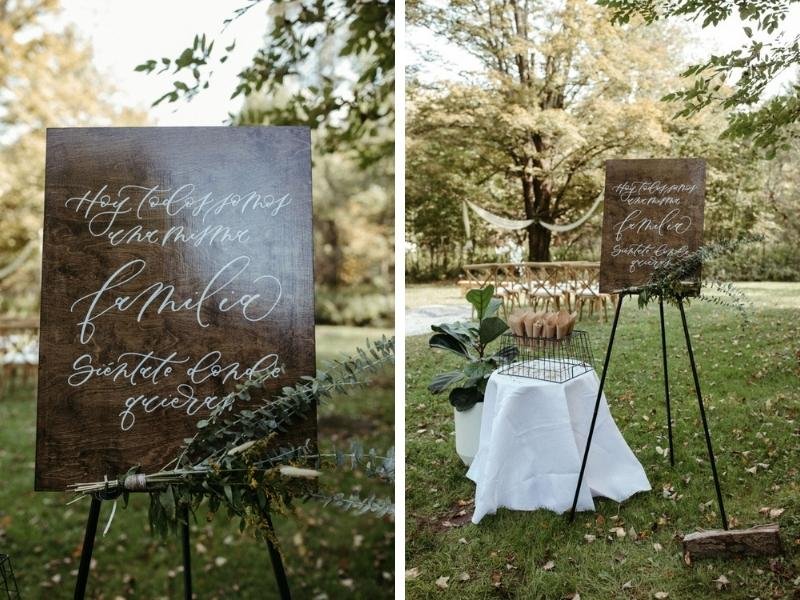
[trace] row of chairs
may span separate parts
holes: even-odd
[[[602,308],[604,320],[608,318],[608,308],[614,305],[617,299],[615,295],[600,293],[599,288],[599,263],[576,262],[522,263],[494,263],[464,266],[466,278],[458,282],[464,293],[469,289],[490,284],[495,287],[495,296],[503,301],[503,310],[506,315],[516,306],[530,306],[536,309],[565,309],[578,311],[579,319],[583,317],[584,308],[588,305],[590,316]]]

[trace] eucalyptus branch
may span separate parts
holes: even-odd
[[[725,240],[704,245],[678,259],[674,259],[655,269],[647,283],[637,289],[639,307],[644,308],[652,299],[659,298],[668,303],[676,304],[680,301],[688,303],[690,297],[696,297],[702,301],[737,310],[746,322],[748,318],[747,305],[744,293],[729,282],[724,282],[713,279],[700,284],[698,276],[703,265],[719,257],[733,252],[743,245],[762,240],[762,236],[745,234],[731,240]],[[710,295],[699,292],[703,288],[718,294]]]
[[[114,480],[75,484],[69,488],[79,497],[92,494],[121,495],[126,505],[130,492],[143,491],[150,494],[150,521],[152,529],[162,534],[175,530],[182,517],[178,507],[185,507],[193,512],[205,499],[212,514],[225,507],[229,517],[240,517],[240,528],[252,527],[257,533],[265,535],[264,518],[271,512],[287,512],[293,498],[320,499],[323,503],[361,514],[368,512],[383,516],[394,512],[391,500],[373,497],[363,499],[342,494],[326,495],[319,490],[317,480],[326,470],[332,472],[345,469],[356,470],[377,481],[394,483],[395,452],[378,453],[375,449],[366,450],[356,441],[347,453],[335,448],[329,453],[320,453],[312,439],[298,446],[275,447],[275,441],[296,420],[304,417],[319,403],[368,384],[372,376],[394,360],[394,339],[385,337],[358,350],[352,356],[328,362],[315,376],[304,377],[296,385],[284,387],[276,396],[265,400],[257,407],[228,415],[236,401],[248,401],[266,382],[265,377],[257,377],[239,386],[214,409],[208,418],[197,423],[198,432],[184,444],[178,457],[156,473],[143,474],[134,469]]]
[[[348,497],[341,493],[333,495],[326,495],[325,494],[311,494],[312,498],[319,500],[326,506],[331,505],[346,511],[358,514],[372,513],[380,517],[390,515],[394,515],[394,504],[389,498],[379,498],[373,495],[367,498],[362,498],[356,494],[352,494]]]
[[[235,392],[226,397],[212,412],[208,419],[198,422],[197,426],[199,430],[181,452],[181,462],[192,456],[205,456],[201,462],[214,460],[239,443],[244,429],[251,429],[250,438],[265,437],[275,432],[282,432],[296,417],[305,415],[309,408],[338,394],[346,394],[349,390],[364,387],[368,381],[367,375],[375,373],[394,361],[394,338],[383,338],[375,342],[367,342],[366,350],[359,348],[355,355],[342,360],[333,360],[326,363],[327,371],[320,370],[314,377],[306,376],[294,387],[284,387],[279,395],[254,409],[241,411],[232,419],[221,419],[236,400],[247,401],[251,399],[250,391],[261,386],[266,381],[266,377],[256,378],[244,384]],[[202,454],[203,447],[211,447],[214,451],[210,454]]]

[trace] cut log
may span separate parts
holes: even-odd
[[[779,527],[777,523],[757,526],[748,529],[732,530],[712,530],[696,532],[686,535],[683,539],[684,558],[687,564],[691,564],[691,559],[712,557],[753,556],[774,556],[782,553],[782,549],[779,532]]]

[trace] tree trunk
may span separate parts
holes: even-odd
[[[550,262],[551,231],[541,226],[538,221],[539,219],[548,219],[551,201],[551,196],[549,188],[546,183],[527,174],[523,174],[522,178],[523,195],[526,218],[537,220],[527,228],[528,238],[528,260],[535,262]]]
[[[528,250],[529,260],[533,262],[550,262],[550,254],[551,231],[543,227],[537,223],[533,223],[527,228],[528,232]]]

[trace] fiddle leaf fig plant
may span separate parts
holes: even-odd
[[[496,353],[488,353],[488,346],[495,340],[508,330],[508,324],[496,314],[502,305],[502,301],[494,297],[494,287],[490,285],[483,288],[470,290],[466,295],[466,299],[474,308],[477,318],[477,322],[460,322],[435,325],[431,327],[434,333],[428,342],[431,348],[449,351],[468,361],[461,369],[437,374],[431,381],[427,389],[433,394],[440,394],[450,388],[449,399],[451,404],[459,411],[466,411],[483,400],[487,380],[493,371],[500,365],[513,360],[516,356],[516,349],[512,347],[499,349]]]

